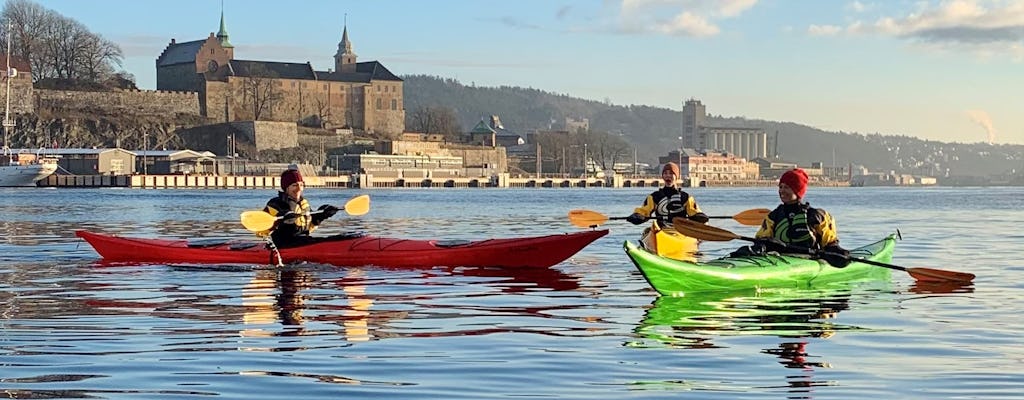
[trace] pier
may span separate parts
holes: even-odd
[[[306,176],[304,182],[307,187],[330,188],[358,188],[362,189],[381,188],[656,188],[662,185],[661,177],[647,176],[625,176],[617,175],[603,178],[587,177],[512,177],[507,174],[483,177],[415,178],[378,177],[368,174],[355,174],[335,176]],[[77,188],[120,187],[131,188],[183,189],[279,189],[280,177],[274,176],[165,175],[58,175],[54,174],[39,182],[40,187]],[[682,187],[755,187],[776,186],[777,180],[745,180],[741,181],[720,181],[682,182]],[[811,183],[816,186],[849,186],[849,182],[832,181]]]

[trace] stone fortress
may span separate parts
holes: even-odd
[[[194,92],[198,95],[199,113],[212,121],[228,122],[249,120],[278,121],[317,121],[323,128],[342,128],[393,137],[404,132],[403,81],[377,61],[358,62],[345,26],[335,56],[334,70],[318,71],[309,63],[240,60],[235,58],[234,47],[230,42],[222,11],[219,32],[201,40],[178,42],[173,39],[156,60],[157,90]]]

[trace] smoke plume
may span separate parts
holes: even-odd
[[[987,112],[980,110],[968,110],[967,114],[972,121],[984,128],[987,134],[987,140],[989,144],[993,144],[995,140],[995,134],[996,132],[990,117]]]

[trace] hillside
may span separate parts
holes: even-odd
[[[522,133],[534,129],[559,128],[566,117],[589,120],[592,131],[618,133],[637,146],[640,162],[656,163],[657,157],[679,146],[681,111],[641,105],[613,105],[530,88],[467,86],[455,80],[421,75],[403,76],[407,116],[418,108],[430,106],[450,107],[457,113],[464,132],[488,115],[498,115],[507,129]],[[830,132],[792,122],[769,121],[709,115],[708,124],[716,126],[763,128],[769,135],[769,154],[774,147],[773,140],[778,132],[778,155],[783,159],[806,165],[816,161],[829,165],[864,165],[874,171],[889,171],[937,176],[992,176],[1021,173],[1024,169],[1024,146],[951,143],[928,141],[905,136]],[[715,104],[708,104],[708,109],[714,111]]]

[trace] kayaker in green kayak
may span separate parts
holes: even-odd
[[[276,217],[283,216],[270,230],[257,233],[262,237],[269,236],[278,248],[286,248],[311,243],[317,241],[309,235],[324,221],[337,213],[339,208],[325,204],[319,207],[317,213],[311,213],[309,204],[302,194],[304,187],[303,177],[298,170],[288,169],[281,174],[281,190],[275,198],[268,200],[264,211]]]
[[[678,165],[672,162],[667,162],[662,169],[663,187],[647,196],[642,206],[635,209],[633,214],[625,219],[634,224],[638,225],[650,218],[656,218],[664,227],[672,227],[672,218],[681,217],[705,224],[709,219],[707,215],[701,211],[694,198],[684,191],[680,190],[676,185],[676,181],[680,176],[680,169]]]
[[[821,258],[836,267],[842,268],[849,264],[849,251],[840,247],[834,220],[828,212],[822,209],[811,207],[809,203],[803,201],[807,188],[809,178],[805,171],[799,168],[784,172],[779,181],[778,192],[782,204],[768,214],[754,238],[759,239],[755,244],[743,247],[732,253],[732,256],[762,255],[770,251],[782,253],[795,253],[794,248],[806,249],[813,255],[822,254]]]

